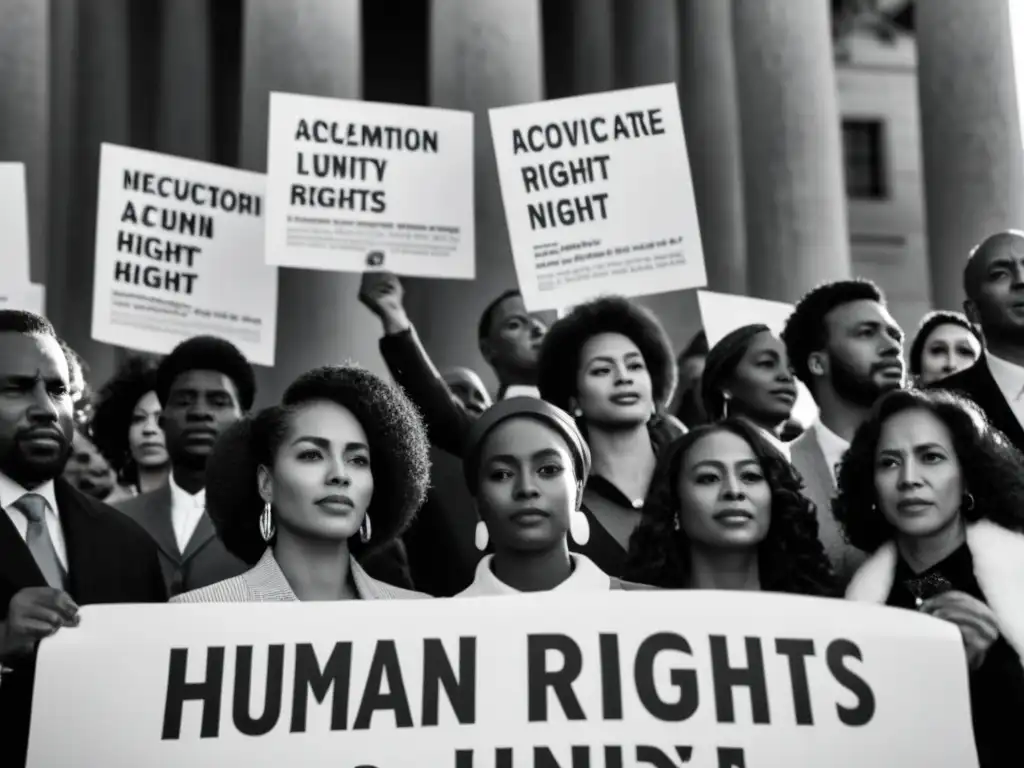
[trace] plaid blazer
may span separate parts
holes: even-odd
[[[298,600],[269,547],[255,566],[239,576],[216,583],[206,587],[175,596],[170,602],[175,603],[232,602],[292,602]],[[350,570],[359,597],[364,600],[393,599],[413,599],[430,598],[425,594],[393,586],[370,577],[353,557],[350,561]]]

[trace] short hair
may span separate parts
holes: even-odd
[[[684,350],[678,357],[679,361],[694,357],[706,356],[709,352],[709,347],[706,332],[702,329],[692,338]]]
[[[984,518],[1009,529],[1024,533],[1024,516],[1019,503],[1024,496],[1024,458],[1005,435],[990,424],[981,410],[973,403],[953,393],[938,389],[918,390],[912,389],[888,392],[874,406],[869,417],[858,429],[840,466],[837,479],[837,495],[831,506],[849,544],[865,552],[873,552],[895,536],[895,531],[878,506],[874,474],[877,448],[883,426],[892,417],[906,410],[921,409],[930,413],[942,422],[950,432],[958,461],[961,467],[963,488],[973,496],[974,504],[961,507],[961,513],[967,522]]]
[[[517,289],[511,289],[505,291],[487,305],[481,315],[478,326],[478,339],[481,343],[489,337],[492,329],[491,327],[497,310],[501,303],[510,298],[515,297],[521,297],[521,292]]]
[[[624,578],[669,589],[685,588],[690,574],[690,542],[682,528],[676,530],[675,521],[682,507],[679,482],[687,452],[702,438],[720,431],[731,432],[749,444],[759,462],[771,489],[771,520],[766,537],[760,546],[758,560],[762,590],[833,597],[838,591],[833,571],[819,538],[815,505],[803,495],[800,476],[783,455],[760,434],[757,429],[742,419],[731,417],[714,424],[697,427],[671,443],[659,458],[639,525],[630,540]]]
[[[1024,241],[1024,231],[1013,229],[1009,229],[991,234],[970,250],[962,275],[963,288],[965,296],[969,299],[975,299],[977,284],[977,277],[974,273],[976,265],[980,257],[984,255],[989,251],[1008,242],[1017,241]]]
[[[15,333],[27,335],[47,336],[56,341],[61,348],[68,366],[69,384],[73,389],[75,385],[76,373],[76,365],[80,385],[84,392],[84,363],[63,339],[58,336],[55,329],[49,320],[44,317],[28,311],[20,310],[0,310],[0,333]]]
[[[429,483],[430,468],[429,447],[422,418],[402,391],[355,364],[316,368],[297,378],[286,390],[282,403],[240,420],[226,430],[218,440],[208,460],[206,472],[206,509],[222,542],[231,553],[250,565],[257,562],[267,547],[259,531],[259,518],[264,504],[257,486],[257,470],[260,465],[271,467],[276,453],[287,432],[291,416],[305,405],[318,401],[330,401],[350,411],[362,426],[368,438],[375,489],[368,510],[372,525],[372,539],[364,545],[356,536],[348,542],[352,554],[370,556],[396,539],[408,527],[424,500]]]
[[[781,336],[786,348],[790,363],[795,375],[808,387],[813,387],[813,378],[810,373],[807,360],[810,354],[823,348],[828,342],[827,315],[838,307],[860,300],[870,300],[886,305],[884,294],[875,283],[864,279],[854,279],[825,283],[806,293],[796,305],[786,324]]]
[[[937,328],[944,325],[956,325],[969,331],[981,344],[982,340],[977,330],[963,313],[951,311],[937,310],[928,313],[923,317],[916,332],[909,351],[909,364],[910,372],[915,375],[920,374],[925,343],[933,331]]]
[[[98,393],[91,423],[92,439],[98,450],[118,474],[120,482],[133,484],[137,481],[136,468],[130,458],[129,433],[135,408],[143,396],[156,390],[156,376],[157,364],[153,359],[141,356],[130,356]]]
[[[630,339],[641,352],[652,381],[655,404],[660,410],[671,398],[677,382],[678,373],[670,340],[658,318],[647,309],[623,297],[608,296],[579,305],[549,328],[541,347],[538,362],[538,387],[542,398],[564,410],[570,411],[570,399],[576,395],[576,378],[583,346],[592,337],[605,333],[620,334]]]
[[[165,406],[174,381],[181,375],[190,371],[205,370],[220,372],[232,380],[238,393],[241,409],[246,412],[252,407],[256,393],[255,375],[251,365],[241,351],[230,342],[217,337],[201,335],[189,338],[177,345],[172,352],[162,359],[157,370],[156,392],[161,405]]]

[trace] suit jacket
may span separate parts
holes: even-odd
[[[204,512],[183,553],[179,550],[173,528],[171,515],[172,499],[170,486],[165,484],[158,489],[118,502],[114,506],[137,523],[148,533],[159,549],[160,563],[168,592],[171,596],[203,587],[238,575],[246,570],[246,564],[227,551],[218,538],[210,518]]]
[[[961,395],[969,399],[982,409],[991,424],[1004,433],[1009,440],[1020,450],[1024,451],[1024,430],[994,379],[983,355],[974,365],[928,386],[929,389],[945,389]]]
[[[844,587],[867,556],[846,542],[842,529],[831,511],[831,501],[836,492],[832,477],[814,428],[807,428],[801,436],[789,443],[791,462],[804,481],[803,495],[815,504],[818,524],[818,535],[833,566],[840,585]]]
[[[67,548],[68,564],[68,592],[78,605],[165,602],[167,595],[155,545],[141,528],[102,502],[82,494],[61,478],[55,481],[55,496]],[[14,670],[4,675],[0,687],[0,763],[7,768],[19,768],[25,761],[32,703],[35,663],[34,656],[7,662]],[[48,586],[26,544],[7,515],[0,513],[0,621],[6,621],[10,603],[15,594],[25,588]]]
[[[175,596],[171,599],[172,603],[246,602],[294,602],[298,600],[269,547],[255,566],[240,575],[200,589]],[[355,559],[350,558],[350,571],[358,594],[361,599],[406,599],[429,598],[429,595],[393,586],[371,578]]]

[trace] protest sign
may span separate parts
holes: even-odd
[[[278,93],[271,93],[268,142],[267,239],[266,262],[273,265],[358,273],[377,268],[408,276],[472,279],[475,274],[473,143],[473,114],[468,112]]]
[[[28,212],[26,187],[25,166],[21,163],[0,163],[0,273],[2,277],[0,289],[5,291],[15,286],[29,285],[30,280],[30,262]]]
[[[101,153],[96,233],[92,336],[99,341],[158,354],[168,353],[182,340],[198,334],[216,335],[234,343],[252,362],[267,366],[274,364],[278,291],[277,269],[264,264],[264,210],[265,179],[262,175],[187,159],[103,143]]]
[[[45,316],[45,287],[41,285],[28,283],[12,283],[5,279],[0,285],[0,310],[22,310]]]
[[[795,308],[792,304],[742,296],[705,291],[697,291],[699,309],[709,348],[713,346],[730,332],[747,325],[756,324],[766,325],[776,337],[780,337],[786,322]],[[796,380],[798,394],[791,417],[806,427],[814,423],[818,415],[818,409],[812,395],[803,382]]]
[[[669,84],[491,109],[490,123],[510,240],[520,289],[528,310],[560,309],[609,293],[635,296],[667,292],[706,285],[706,274],[689,162],[676,88]]]
[[[774,594],[719,591],[656,591],[424,600],[83,607],[80,624],[43,641],[37,661],[28,768],[64,765],[220,768],[225,765],[354,768],[639,768],[773,768],[781,766],[976,768],[964,649],[955,625],[913,612],[842,601]]]

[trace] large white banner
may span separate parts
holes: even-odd
[[[29,285],[30,280],[30,259],[28,213],[25,168],[23,163],[0,163],[0,276],[0,292],[15,286]]]
[[[265,179],[263,175],[177,157],[103,143],[101,150],[96,238],[92,337],[99,341],[152,353],[166,354],[185,338],[206,333],[232,341],[254,364],[274,365],[278,292],[278,269],[264,264],[264,209]]]
[[[268,142],[267,237],[267,264],[331,271],[356,272],[377,268],[408,276],[468,279],[475,277],[473,114],[468,112],[271,92]]]
[[[45,289],[43,285],[27,283],[16,283],[12,284],[5,280],[0,285],[0,310],[22,310],[45,316]]]
[[[638,296],[704,286],[707,280],[689,161],[676,87],[668,84],[490,109],[490,124],[515,267],[525,304],[532,311],[562,309],[608,293]]]
[[[731,332],[747,325],[758,324],[767,325],[773,334],[780,338],[786,322],[794,310],[794,305],[786,303],[744,296],[706,291],[697,291],[697,298],[703,326],[710,348]],[[805,426],[813,424],[818,416],[818,408],[811,393],[803,382],[796,380],[798,395],[791,416]]]
[[[840,601],[771,594],[685,591],[368,602],[114,606],[83,607],[80,626],[43,641],[37,662],[28,766],[145,766],[149,768],[222,768],[227,765],[317,768],[631,768],[828,766],[832,768],[976,768],[964,650],[955,626],[914,612]]]

